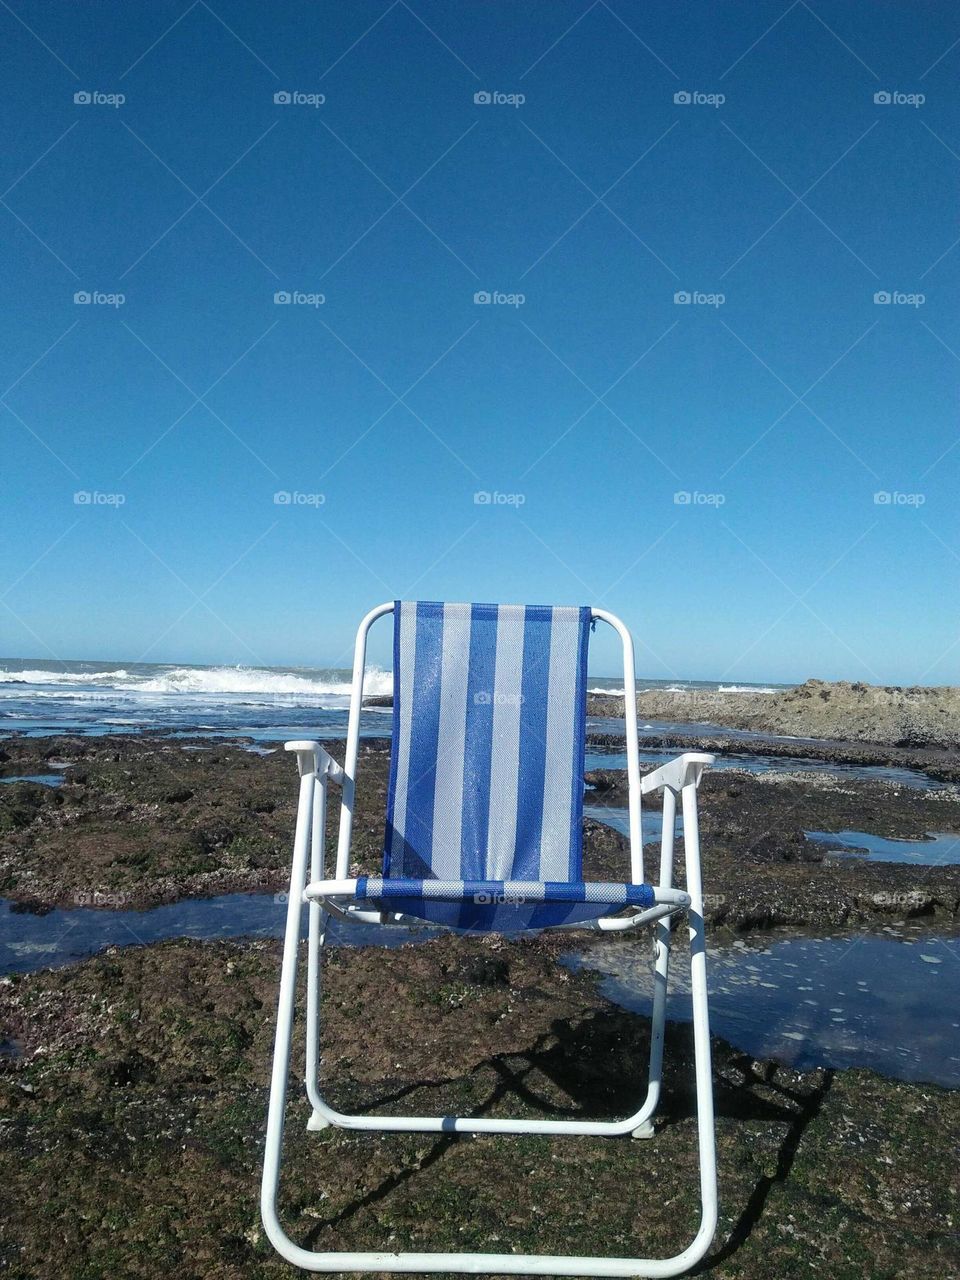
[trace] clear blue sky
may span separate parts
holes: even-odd
[[[743,679],[830,677],[925,683],[960,682],[958,469],[960,105],[960,12],[950,3],[556,1],[530,5],[406,0],[346,3],[12,0],[0,9],[4,48],[0,306],[2,568],[0,653],[9,656],[280,664],[344,662],[358,615],[389,597],[601,604],[624,616],[639,639],[641,675]],[[323,305],[274,303],[280,292],[324,295]],[[613,649],[598,643],[594,671],[614,670]],[[123,304],[74,302],[81,292],[125,296]],[[482,292],[524,296],[523,303],[473,301]],[[273,101],[276,94],[325,95],[324,103]],[[75,493],[123,496],[122,502],[74,502]],[[476,503],[476,493],[519,495],[522,501]],[[324,497],[278,505],[275,492]],[[878,291],[926,299],[874,303]],[[681,304],[678,291],[718,299]]]

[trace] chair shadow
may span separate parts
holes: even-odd
[[[503,1103],[550,1118],[593,1119],[620,1118],[638,1109],[646,1095],[650,1022],[620,1010],[600,1010],[574,1023],[559,1019],[526,1050],[490,1055],[470,1069],[471,1077],[489,1071],[495,1075],[494,1087],[471,1113],[476,1118],[499,1110]],[[833,1083],[834,1071],[820,1072],[814,1085],[804,1090],[790,1088],[774,1080],[775,1066],[759,1076],[752,1058],[715,1039],[713,1046],[714,1107],[718,1118],[783,1123],[787,1128],[777,1154],[775,1171],[758,1179],[726,1240],[691,1272],[698,1275],[732,1256],[748,1238],[763,1214],[771,1189],[787,1180],[805,1131],[819,1113]],[[692,1031],[688,1024],[667,1023],[661,1100],[656,1113],[661,1130],[696,1115]],[[441,1133],[424,1156],[388,1177],[329,1217],[313,1223],[304,1247],[315,1248],[322,1234],[383,1199],[423,1170],[437,1163],[461,1137],[454,1133]],[[439,1080],[426,1085],[406,1085],[367,1100],[364,1111],[375,1112],[420,1089],[438,1090],[455,1081]]]

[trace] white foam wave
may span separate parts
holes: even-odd
[[[721,685],[719,687],[718,692],[723,693],[752,693],[773,694],[779,691],[773,687],[744,685]]]
[[[0,684],[15,686],[8,693],[18,693],[17,685],[46,686],[32,690],[30,696],[57,696],[50,686],[58,686],[68,697],[73,686],[92,686],[100,690],[119,689],[126,695],[204,695],[229,698],[244,695],[258,699],[277,697],[316,700],[350,697],[351,685],[348,680],[321,676],[313,677],[284,671],[239,667],[173,667],[156,674],[132,673],[123,668],[111,671],[85,672],[54,672],[42,670],[11,671],[0,668]],[[393,687],[392,673],[371,667],[365,675],[364,692],[368,695],[390,695]]]
[[[134,679],[127,670],[121,668],[114,671],[64,673],[40,670],[7,671],[0,668],[0,684],[12,683],[38,685],[51,684],[98,684],[108,686]]]

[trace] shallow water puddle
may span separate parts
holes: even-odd
[[[849,779],[887,782],[922,790],[942,790],[946,785],[917,770],[882,766],[855,765],[788,756],[765,756],[761,754],[717,754],[710,771],[738,770],[755,774],[804,772],[835,775]],[[626,752],[589,746],[585,755],[585,771],[598,769],[627,770]],[[680,754],[679,748],[639,751],[641,765],[656,767]]]
[[[609,827],[623,835],[629,837],[629,810],[624,807],[617,807],[585,804],[583,810],[584,817],[589,817]],[[642,808],[642,839],[644,844],[660,841],[662,828],[662,811]],[[677,816],[677,833],[682,833],[682,817]]]
[[[857,856],[871,860],[922,865],[943,865],[960,863],[960,834],[930,832],[922,839],[890,839],[859,831],[843,831],[835,833],[816,831],[805,831],[806,838],[823,846],[831,853],[845,858]]]
[[[191,899],[146,910],[110,909],[108,903],[118,904],[118,896],[100,895],[99,901],[66,909],[55,909],[42,913],[26,911],[21,905],[0,899],[0,974],[20,973],[79,962],[107,947],[154,943],[172,938],[223,939],[242,937],[283,937],[286,917],[286,894],[235,894],[206,899]],[[328,939],[338,945],[365,945],[375,940],[380,945],[392,946],[430,936],[434,931],[329,922]],[[301,935],[305,936],[306,912]]]
[[[960,935],[932,935],[902,927],[877,934],[859,933],[817,938],[777,933],[708,950],[711,1031],[757,1058],[774,1058],[803,1070],[818,1066],[870,1068],[887,1076],[960,1088]],[[566,958],[572,968],[600,972],[602,994],[623,1007],[648,1016],[652,1006],[652,963],[647,939],[612,942]],[[689,958],[678,935],[671,961],[667,1017],[689,1021]]]
[[[63,774],[52,774],[21,775],[6,777],[0,777],[0,785],[27,782],[53,787],[58,787],[62,785],[64,780]]]

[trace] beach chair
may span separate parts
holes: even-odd
[[[395,602],[372,609],[358,627],[344,768],[315,741],[287,742],[298,760],[300,792],[285,930],[260,1208],[268,1239],[288,1262],[312,1272],[429,1272],[570,1276],[675,1276],[697,1264],[712,1242],[717,1220],[716,1167],[696,787],[712,756],[688,752],[640,778],[633,644],[621,620],[601,609]],[[647,1094],[638,1112],[620,1121],[354,1115],[337,1112],[325,1102],[318,1088],[321,955],[328,918],[374,924],[429,924],[461,930],[502,932],[587,927],[606,932],[655,925],[655,976]],[[367,1131],[650,1137],[660,1089],[672,916],[685,912],[689,929],[701,1206],[700,1228],[686,1249],[669,1259],[480,1253],[316,1252],[294,1244],[279,1221],[277,1205],[303,905],[308,905],[305,1079],[313,1131],[332,1126]],[[581,866],[588,637],[597,622],[611,625],[623,641],[630,864],[619,883],[584,882]],[[351,878],[350,850],[367,639],[372,623],[393,613],[393,727],[382,874]],[[664,792],[659,883],[645,881],[641,828],[641,795],[657,790]],[[335,875],[328,879],[324,862],[325,808],[329,785],[342,789]],[[678,796],[682,805],[685,889],[672,884]]]

